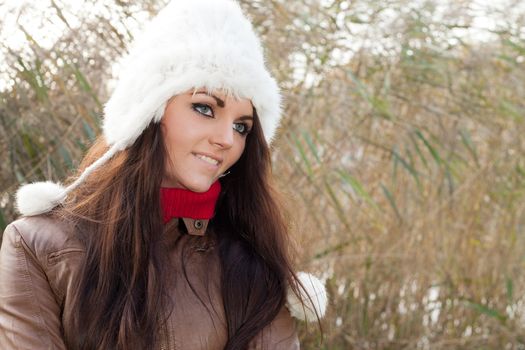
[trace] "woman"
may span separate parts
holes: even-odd
[[[0,346],[11,349],[298,349],[298,342],[291,314],[312,321],[324,313],[327,296],[320,282],[307,274],[295,274],[290,261],[286,228],[270,180],[269,144],[280,119],[280,97],[277,85],[266,69],[259,40],[237,4],[229,0],[175,0],[149,23],[124,60],[118,83],[104,110],[103,136],[91,147],[72,182],[66,187],[48,182],[25,185],[17,192],[17,208],[25,216],[6,227],[0,254]]]

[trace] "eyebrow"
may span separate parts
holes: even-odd
[[[238,119],[240,120],[249,120],[253,121],[254,117],[253,119],[253,116],[243,116]]]
[[[203,94],[211,97],[215,99],[216,102],[219,107],[224,108],[225,106],[225,101],[216,96],[212,94],[210,94],[204,91],[198,91],[194,93],[197,94]],[[253,122],[254,117],[249,115],[247,115],[239,118],[239,120],[252,120]]]
[[[212,94],[208,94],[207,92],[201,91],[197,91],[196,94],[204,94],[211,97],[215,99],[218,106],[222,108],[225,107],[225,102],[223,100],[216,96]]]

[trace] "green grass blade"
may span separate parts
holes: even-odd
[[[342,251],[347,246],[353,242],[350,241],[345,241],[329,247],[317,253],[313,256],[313,259],[320,259],[325,257],[333,253]]]
[[[345,229],[345,230],[350,231],[350,226],[348,222],[345,214],[346,214],[344,209],[336,195],[335,192],[330,184],[325,180],[324,182],[324,186],[333,204],[333,206],[339,219],[343,225]],[[367,238],[368,240],[368,236],[364,236]]]
[[[4,214],[3,215],[3,211],[0,207],[0,233],[4,231],[7,225]],[[1,239],[1,234],[0,237]]]
[[[316,160],[319,164],[321,163],[321,159],[320,159],[318,150],[311,137],[309,133],[305,131],[303,131],[303,137],[305,140],[311,152],[314,156]]]
[[[374,109],[378,114],[378,116],[388,120],[394,119],[390,111],[390,105],[388,101],[388,100],[378,96],[372,96],[369,100],[369,102]]]
[[[402,221],[402,217],[398,208],[395,202],[394,196],[392,194],[382,183],[380,185],[382,189],[384,194],[394,211],[399,220]]]
[[[68,150],[62,145],[60,145],[58,149],[58,151],[62,158],[67,168],[67,169],[71,170],[73,167],[73,161]]]
[[[516,171],[520,176],[525,178],[525,170],[520,164],[516,164],[515,169]]]
[[[525,55],[525,45],[523,46],[522,46],[515,42],[508,39],[504,39],[506,40],[503,40],[503,44],[510,47],[518,53],[522,55]]]
[[[425,167],[426,168],[428,169],[428,165],[427,161],[420,148],[417,141],[414,137],[412,133],[411,134],[410,132],[409,137],[415,150],[419,157],[419,158]]]
[[[421,190],[421,186],[418,172],[414,169],[412,165],[407,162],[397,151],[394,147],[391,151],[394,160],[399,161],[399,162],[405,169],[414,179],[419,189]]]
[[[37,148],[34,142],[29,134],[25,133],[20,133],[20,136],[22,140],[23,145],[27,155],[32,159],[38,158],[37,157],[38,153]]]
[[[86,92],[91,96],[98,106],[99,108],[103,107],[93,90],[90,83],[89,83],[87,78],[82,73],[78,68],[76,64],[71,64],[73,65],[69,65],[73,71],[74,74],[82,90]]]
[[[459,133],[463,144],[466,148],[473,158],[475,162],[478,167],[480,166],[478,155],[476,148],[471,139],[469,132],[466,130],[459,130]]]
[[[444,163],[441,157],[438,152],[423,135],[419,130],[416,130],[415,132],[417,136],[424,144],[428,150],[431,154],[435,161],[438,165],[442,165]]]
[[[507,299],[509,304],[512,304],[513,300],[513,292],[514,288],[513,281],[510,277],[507,277],[506,282],[506,289]]]
[[[88,123],[84,120],[81,121],[83,128],[84,132],[90,141],[94,141],[96,137],[96,133],[95,132]]]
[[[308,158],[304,148],[300,141],[296,136],[297,135],[293,134],[291,136],[294,142],[295,146],[298,151],[300,156],[306,167],[307,174],[311,179],[313,176],[313,172],[311,164]]]
[[[499,104],[499,107],[502,111],[501,115],[511,117],[514,121],[521,122],[525,119],[525,110],[519,109],[521,108],[517,106],[509,101],[502,99]]]
[[[447,163],[447,166],[445,168],[445,176],[447,180],[449,193],[451,196],[455,189],[455,183],[452,174],[450,166]]]
[[[368,192],[367,192],[359,181],[349,173],[342,170],[337,170],[337,172],[340,176],[344,182],[351,186],[351,187],[356,194],[363,199],[376,210],[380,211],[379,207],[372,198]]]
[[[47,89],[40,80],[42,75],[35,69],[31,68],[29,64],[26,64],[23,59],[19,56],[17,56],[17,61],[21,67],[18,71],[23,80],[27,82],[31,86],[35,92],[38,101],[43,101],[48,98]]]
[[[492,308],[491,308],[479,303],[467,300],[466,302],[469,307],[480,313],[490,317],[498,320],[501,322],[505,322],[506,320],[506,316],[498,311]]]
[[[27,182],[25,177],[18,169],[14,169],[15,176],[19,184],[22,184]]]

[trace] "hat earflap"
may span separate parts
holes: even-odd
[[[304,272],[299,272],[297,276],[303,287],[298,285],[300,296],[298,297],[294,291],[289,287],[287,293],[287,306],[292,316],[302,321],[313,322],[325,315],[328,300],[326,290],[324,284],[319,279],[312,275]]]
[[[28,216],[41,214],[49,211],[64,200],[66,196],[66,190],[64,186],[50,181],[38,182],[25,185],[20,188],[19,189],[16,194],[16,206],[18,211],[23,215]]]

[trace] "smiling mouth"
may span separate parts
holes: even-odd
[[[205,155],[199,154],[194,154],[196,157],[212,165],[217,166],[219,165],[220,161],[217,160],[213,158],[209,157]]]

